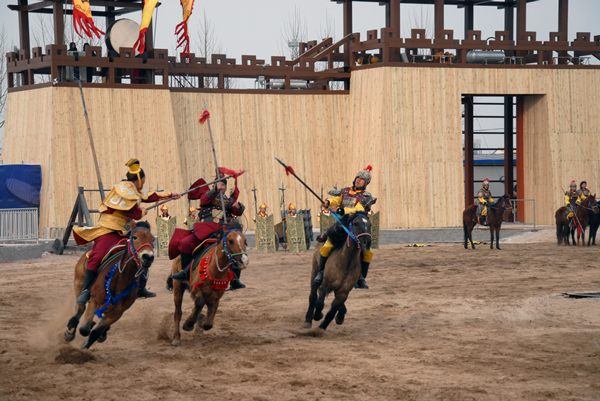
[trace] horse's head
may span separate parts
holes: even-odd
[[[237,221],[233,221],[223,225],[219,238],[222,242],[223,246],[223,252],[225,252],[233,265],[237,264],[240,269],[245,269],[249,264],[249,259],[246,252],[246,247],[247,245],[245,237],[242,232],[242,227]]]
[[[154,237],[150,230],[150,225],[147,221],[140,222],[130,221],[130,239],[131,247],[130,252],[134,254],[138,262],[143,268],[148,269],[152,264],[154,260],[154,256],[153,247]]]
[[[503,215],[503,219],[507,221],[506,216],[504,213],[512,213],[513,211],[513,207],[509,195],[506,194],[501,197],[498,200],[495,205],[495,207],[499,209],[504,211]]]
[[[600,213],[600,208],[598,205],[596,198],[596,194],[592,195],[591,195],[585,200],[588,200],[588,207],[596,214]]]
[[[350,225],[351,231],[357,239],[362,250],[370,250],[372,238],[371,237],[371,224],[369,219],[367,215],[362,213],[356,213],[349,216],[350,221]]]

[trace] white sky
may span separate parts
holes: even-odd
[[[326,13],[333,19],[335,39],[341,38],[343,30],[342,5],[328,0],[305,0],[301,1],[273,0],[250,1],[246,0],[230,0],[208,1],[196,0],[189,26],[192,52],[197,43],[197,28],[204,11],[214,27],[215,34],[228,57],[235,57],[240,61],[243,54],[255,55],[269,62],[271,55],[281,55],[282,41],[282,32],[290,14],[296,6],[305,21],[309,40],[317,40],[326,24]],[[571,0],[569,14],[569,41],[573,40],[578,32],[591,32],[592,36],[600,34],[600,0]],[[550,32],[558,30],[558,0],[541,0],[527,5],[527,31],[537,31],[537,40],[548,40]],[[175,27],[181,20],[182,14],[179,0],[164,0],[155,15],[156,39],[155,47],[173,50],[176,44]],[[353,30],[364,38],[367,30],[378,29],[385,26],[385,8],[377,3],[354,3]],[[474,29],[481,30],[483,38],[493,36],[495,31],[503,29],[503,11],[493,7],[476,7]],[[410,27],[416,27],[415,18],[433,29],[433,6],[401,5],[401,27],[403,36],[409,36]],[[18,0],[0,0],[0,25],[7,28],[11,42],[18,45],[18,15],[7,8],[7,4],[16,4]],[[464,10],[453,6],[445,6],[445,29],[454,29],[455,39],[463,39]],[[141,18],[141,11],[124,16],[138,22]]]

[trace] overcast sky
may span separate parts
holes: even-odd
[[[296,7],[305,22],[308,40],[318,40],[327,23],[327,14],[334,24],[334,39],[341,39],[343,30],[342,13],[343,6],[329,0],[305,0],[301,1],[279,0],[230,0],[208,1],[196,0],[190,23],[191,50],[198,45],[197,29],[204,12],[213,25],[216,37],[228,57],[235,57],[240,61],[243,54],[256,55],[269,61],[271,55],[280,55],[282,47],[282,33],[286,23]],[[600,0],[571,0],[569,16],[569,41],[573,40],[578,32],[591,32],[592,36],[600,34]],[[558,30],[558,0],[540,0],[527,5],[527,30],[537,32],[537,40],[548,40],[550,32]],[[156,29],[156,48],[174,49],[176,42],[174,31],[183,16],[178,0],[163,0],[154,17]],[[378,29],[385,25],[385,8],[376,3],[354,3],[353,30],[364,38],[367,30]],[[403,36],[409,36],[410,29],[422,24],[433,28],[433,6],[401,5],[401,27]],[[493,7],[476,7],[474,29],[482,31],[482,38],[493,36],[495,31],[503,29],[503,11]],[[16,4],[18,0],[0,0],[0,25],[7,27],[11,42],[18,45],[18,26],[17,13],[7,9],[7,4]],[[445,6],[445,29],[453,29],[456,39],[463,39],[464,10],[453,6]],[[125,16],[139,23],[141,11]]]

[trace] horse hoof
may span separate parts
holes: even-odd
[[[308,329],[310,329],[312,327],[312,323],[308,322],[305,322],[302,327]]]
[[[172,346],[176,347],[181,346],[181,340],[173,340],[172,342]]]
[[[207,331],[211,329],[212,329],[213,326],[210,324],[206,324],[202,325],[203,330]]]
[[[192,331],[194,327],[194,324],[189,324],[186,322],[182,327],[183,330],[186,331]]]
[[[91,324],[80,327],[79,331],[82,336],[87,337],[90,333],[96,323],[95,322],[91,322]]]
[[[341,325],[343,324],[344,320],[344,316],[341,317],[337,316],[336,315],[335,320],[336,324]]]
[[[201,336],[202,335],[204,334],[204,330],[201,327],[197,326],[196,326],[194,330],[194,333]]]
[[[65,341],[70,342],[75,338],[76,334],[75,328],[74,330],[73,328],[71,333],[69,330],[66,330],[64,333],[64,337]]]
[[[98,339],[97,341],[100,343],[102,343],[106,341],[107,337],[107,332],[104,332]]]
[[[313,318],[315,321],[319,321],[323,318],[323,314],[321,312],[317,312],[317,314],[316,312]]]

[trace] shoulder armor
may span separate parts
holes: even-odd
[[[372,205],[376,203],[377,199],[378,198],[373,197],[371,193],[366,191],[365,190],[362,194],[361,203],[365,209],[369,209]]]
[[[332,196],[336,196],[336,197],[341,195],[343,191],[349,188],[350,187],[344,187],[338,190],[332,190],[327,193]]]

